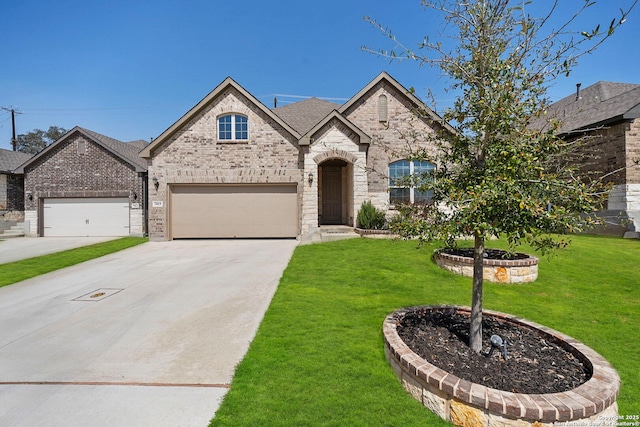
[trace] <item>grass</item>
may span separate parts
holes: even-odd
[[[230,389],[210,426],[302,425],[343,426],[449,425],[423,407],[406,393],[384,358],[381,326],[386,315],[400,307],[427,304],[447,304],[470,305],[471,280],[441,270],[430,261],[431,247],[419,247],[413,242],[366,239],[354,239],[297,248],[247,355],[238,366]],[[485,284],[484,308],[519,315],[577,338],[603,355],[618,371],[623,382],[618,402],[620,414],[640,414],[640,326],[640,241],[588,236],[574,236],[572,246],[549,259],[541,258],[539,277],[535,283],[521,285]],[[491,247],[502,247],[501,242],[492,242]]]
[[[50,272],[119,251],[148,241],[148,238],[136,237],[126,237],[109,241],[73,249],[13,262],[0,264],[0,287],[5,286]]]

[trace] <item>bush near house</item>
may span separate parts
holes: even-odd
[[[385,229],[387,225],[386,215],[384,211],[378,209],[372,205],[371,201],[366,201],[362,203],[362,204],[357,216],[358,223],[358,227],[362,229],[371,229],[378,230]]]

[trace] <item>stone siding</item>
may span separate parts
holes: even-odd
[[[149,183],[149,235],[152,240],[169,240],[169,201],[170,185],[177,184],[297,183],[299,203],[301,206],[302,164],[302,156],[296,139],[239,92],[230,86],[165,142],[154,150],[152,162],[148,169]],[[217,118],[221,115],[229,113],[241,114],[248,117],[249,137],[247,141],[217,141]],[[153,186],[153,178],[158,179],[158,189]]]
[[[305,154],[304,169],[303,176],[308,177],[310,173],[317,177],[311,185],[307,184],[304,188],[303,199],[302,234],[309,234],[318,230],[318,216],[322,213],[318,203],[318,183],[320,179],[319,168],[325,161],[337,159],[347,162],[348,166],[344,169],[342,181],[343,185],[343,209],[344,223],[353,226],[357,214],[357,210],[368,197],[368,186],[366,166],[367,155],[361,144],[357,135],[337,119],[333,119],[315,133],[312,142]]]
[[[42,210],[42,202],[44,198],[105,197],[128,197],[130,204],[137,203],[140,208],[134,209],[140,211],[130,213],[133,218],[143,216],[144,196],[144,184],[142,174],[137,173],[130,164],[80,134],[70,135],[67,140],[59,143],[51,150],[25,169],[25,192],[32,192],[33,200],[25,196],[25,220],[30,220],[31,235],[43,235],[39,221],[39,214]],[[142,235],[144,222],[137,220],[130,224],[130,235]],[[79,154],[78,142],[86,144],[85,154]]]

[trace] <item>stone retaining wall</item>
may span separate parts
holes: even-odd
[[[504,321],[535,330],[580,358],[591,370],[591,378],[585,383],[574,389],[560,393],[536,394],[519,394],[490,388],[461,379],[431,364],[412,351],[399,336],[396,329],[398,323],[411,308],[393,312],[385,319],[383,327],[386,357],[405,389],[425,406],[442,418],[458,426],[473,427],[544,427],[570,425],[606,425],[605,422],[617,419],[618,411],[616,400],[620,389],[620,379],[614,368],[601,356],[590,348],[572,338],[538,324],[503,313],[484,311],[485,315],[491,315]],[[435,307],[429,309],[470,313],[470,307]]]
[[[484,280],[499,283],[528,283],[536,280],[538,276],[538,258],[531,256],[525,259],[510,260],[485,259],[483,262],[483,274]],[[456,274],[468,277],[473,277],[473,258],[449,254],[439,251],[434,254],[434,260],[440,267],[448,270]]]

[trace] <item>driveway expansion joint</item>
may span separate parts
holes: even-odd
[[[0,386],[5,385],[69,385],[92,386],[128,386],[151,387],[192,387],[215,388],[230,388],[230,384],[226,383],[219,384],[197,383],[157,383],[135,382],[112,382],[90,381],[24,381],[4,382],[0,381]]]

